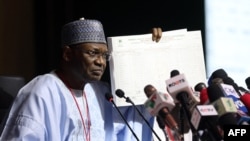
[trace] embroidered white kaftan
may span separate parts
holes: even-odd
[[[3,141],[76,141],[85,141],[84,127],[78,109],[71,92],[57,76],[54,72],[42,75],[36,77],[28,83],[22,88],[20,90],[14,102],[0,140]],[[107,101],[105,97],[106,92],[111,92],[108,84],[99,81],[85,85],[84,91],[86,95],[89,109],[91,126],[90,127],[90,141],[137,141],[116,110],[113,106],[111,102]],[[133,130],[141,141],[152,141],[152,132],[132,106],[128,106],[120,108]],[[84,106],[84,100],[78,91],[73,90],[73,93],[76,97],[85,121],[87,122],[86,113]],[[137,107],[144,113],[144,114],[151,124],[153,124],[153,118],[148,114],[143,105]]]

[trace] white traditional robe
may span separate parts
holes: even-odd
[[[1,141],[77,141],[85,141],[85,136],[82,121],[78,109],[70,91],[54,72],[52,72],[47,74],[38,76],[32,80],[22,88],[20,90],[13,104],[6,124],[1,137]],[[113,106],[112,103],[106,100],[105,94],[110,91],[109,85],[103,82],[95,82],[86,85],[84,89],[87,99],[90,114],[91,124],[91,128],[90,133],[91,137],[90,141],[137,141],[116,110]],[[141,141],[152,141],[152,133],[149,128],[137,112],[132,105],[120,108],[133,130]],[[82,113],[85,121],[86,119],[86,112],[83,107],[82,98],[75,90],[74,92]],[[138,107],[149,121],[153,125],[153,118],[148,114],[143,105]]]

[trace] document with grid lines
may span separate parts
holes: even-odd
[[[126,106],[131,104],[126,102],[124,98],[120,98],[115,95],[115,90],[120,89],[125,92],[125,96],[130,98],[136,105],[144,104],[147,98],[144,92],[144,87],[149,84],[151,84],[156,87],[159,91],[166,92],[166,86],[165,81],[170,78],[170,72],[175,69],[182,73],[184,73],[189,84],[192,88],[200,82],[206,82],[206,76],[203,47],[201,35],[201,31],[187,31],[187,29],[178,29],[180,30],[164,31],[160,40],[158,43],[152,41],[152,34],[146,34],[123,36],[109,37],[107,38],[108,44],[112,57],[109,63],[110,71],[112,93],[114,96],[114,100],[118,106]]]

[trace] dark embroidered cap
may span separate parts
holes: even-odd
[[[87,19],[81,18],[81,19],[74,21],[64,25],[62,29],[62,44],[65,45],[71,45],[81,43],[89,42],[100,43],[105,43],[106,45],[106,41],[104,32],[103,27],[100,21],[92,19]]]

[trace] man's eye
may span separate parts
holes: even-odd
[[[89,55],[93,56],[99,53],[95,51],[88,51]]]

